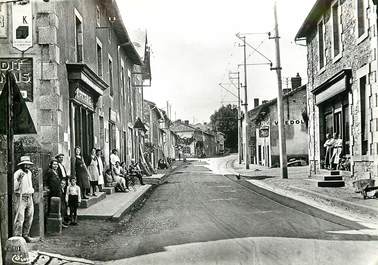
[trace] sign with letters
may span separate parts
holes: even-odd
[[[6,71],[10,70],[14,77],[17,85],[25,101],[33,101],[33,62],[32,58],[0,58],[0,90],[1,92],[6,81]]]
[[[306,123],[302,120],[297,119],[295,120],[288,120],[284,121],[285,125],[301,125]],[[277,127],[278,125],[278,121],[274,121],[274,123]]]
[[[7,8],[7,4],[5,3],[0,3],[0,38],[8,38],[8,19]]]
[[[32,7],[30,1],[29,3],[23,4],[17,3],[13,3],[12,8],[12,20],[13,30],[12,34],[13,38],[13,47],[21,51],[25,51],[31,47],[32,47],[32,39],[33,41],[32,34]]]

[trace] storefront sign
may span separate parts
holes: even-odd
[[[32,34],[32,6],[30,2],[25,4],[13,3],[12,8],[12,20],[13,32],[12,37],[13,35],[13,47],[14,47],[21,51],[25,51],[32,46],[32,39],[33,41]]]
[[[264,128],[260,128],[259,132],[259,136],[260,138],[264,138],[269,137],[269,127],[262,127]]]
[[[285,125],[301,125],[306,123],[302,120],[287,120],[283,123],[285,123]],[[274,125],[278,126],[278,121],[274,121]]]
[[[79,88],[78,87],[75,91],[75,95],[74,98],[80,102],[84,104],[92,109],[94,108],[94,103],[92,97],[85,92],[83,91]]]
[[[25,101],[33,101],[33,63],[32,58],[21,58],[23,59],[15,58],[0,58],[0,91],[2,91],[5,81],[6,71],[11,71],[14,77],[22,95]]]
[[[7,4],[5,3],[0,3],[0,38],[8,38],[8,19],[7,8]]]

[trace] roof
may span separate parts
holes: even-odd
[[[161,111],[154,102],[144,99],[144,101],[143,99],[144,103],[149,105],[151,110],[155,110],[156,114],[157,112],[158,114],[160,118],[160,119],[164,119],[164,116]]]
[[[311,30],[316,26],[319,20],[319,19],[322,15],[330,6],[333,0],[317,0],[298,31],[295,37],[295,40],[303,38],[307,38],[306,37]]]
[[[116,1],[112,0],[105,0],[102,2],[106,8],[109,12],[107,15],[110,17],[116,17],[115,21],[112,24],[111,22],[112,28],[116,34],[120,44],[121,44],[120,47],[125,50],[126,54],[129,56],[133,63],[139,65],[143,65],[143,62],[130,38],[122,19],[122,16],[117,4]]]
[[[253,120],[257,118],[257,117],[260,113],[262,111],[268,107],[277,103],[277,98],[275,98],[265,103],[260,105],[253,109],[248,111],[248,115],[251,120]],[[307,85],[303,85],[299,87],[290,91],[290,92],[283,95],[283,99],[284,99],[297,93],[301,91],[306,89]]]

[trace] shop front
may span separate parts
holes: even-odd
[[[328,133],[333,136],[336,135],[342,140],[343,145],[342,152],[342,156],[350,156],[350,105],[349,101],[351,88],[350,79],[351,74],[350,70],[343,70],[325,82],[320,86],[312,91],[315,97],[315,103],[319,111],[319,142],[320,158],[323,162],[325,158],[325,150],[324,143],[326,142]]]
[[[97,115],[95,115],[96,107],[99,97],[103,95],[104,90],[107,88],[107,84],[102,80],[84,64],[67,64],[69,86],[70,104],[70,120],[71,150],[73,151],[75,146],[81,146],[82,154],[85,157],[89,155],[91,150],[95,145],[95,138],[99,138],[100,136],[94,134],[94,127]]]

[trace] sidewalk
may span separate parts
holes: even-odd
[[[144,198],[147,193],[153,186],[147,184],[142,186],[138,185],[135,186],[136,190],[135,192],[131,187],[131,191],[127,192],[117,192],[113,194],[107,196],[106,198],[87,208],[78,208],[78,216],[79,220],[88,219],[110,219],[116,221],[120,220],[124,215],[132,209],[134,205]]]
[[[143,176],[143,182],[146,184],[155,185],[159,185],[166,182],[169,175],[173,172],[184,163],[181,159],[180,161],[173,161],[173,162],[170,168],[166,169],[159,169],[157,170],[157,174],[153,174],[152,176]]]
[[[350,219],[378,223],[378,199],[370,199],[364,200],[360,193],[355,193],[354,189],[350,184],[342,188],[325,188],[317,187],[317,182],[318,178],[309,178],[309,170],[307,166],[301,167],[288,167],[288,179],[282,179],[280,175],[280,168],[269,168],[256,165],[250,165],[250,169],[246,170],[243,164],[238,164],[237,155],[230,155],[226,164],[228,171],[233,174],[239,174],[247,181],[255,186],[296,200],[323,210]]]

